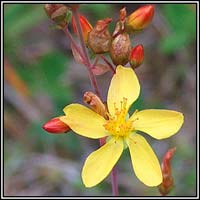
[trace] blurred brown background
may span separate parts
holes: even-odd
[[[44,123],[55,116],[63,115],[62,108],[72,102],[82,103],[82,96],[84,92],[92,89],[89,81],[87,72],[83,66],[75,62],[72,56],[69,42],[62,31],[54,28],[53,23],[46,15],[43,4],[4,4],[4,131],[4,196],[111,196],[110,177],[94,188],[88,189],[84,187],[80,175],[84,160],[90,152],[98,148],[98,141],[81,137],[71,132],[66,134],[55,135],[49,134],[41,128]],[[155,15],[150,26],[143,31],[131,37],[133,46],[143,44],[145,51],[145,60],[141,67],[136,70],[141,86],[141,94],[132,109],[156,108],[171,109],[184,113],[185,121],[179,133],[170,138],[159,141],[146,136],[147,140],[153,147],[160,161],[167,150],[175,146],[177,147],[172,163],[175,186],[168,196],[196,196],[196,72],[196,4],[155,4]],[[125,196],[160,196],[157,188],[150,188],[144,185],[136,178],[132,169],[129,153],[126,149],[118,163],[120,195]],[[86,16],[93,26],[98,19],[109,17],[114,18],[110,27],[111,31],[117,19],[119,10],[126,6],[128,15],[142,4],[82,4],[79,11]],[[102,93],[105,99],[111,76],[110,72],[97,77]]]

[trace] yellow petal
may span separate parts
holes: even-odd
[[[100,138],[108,135],[108,134],[103,126],[106,122],[106,120],[101,116],[89,109],[79,104],[71,104],[67,106],[63,110],[66,115],[67,116],[61,117],[60,116],[60,120],[67,124],[74,132],[83,136],[91,138]]]
[[[162,139],[167,138],[173,135],[178,132],[182,125],[184,120],[183,114],[179,112],[168,110],[151,109],[147,110],[144,110],[136,113],[131,116],[130,120],[133,120],[133,125],[135,129],[135,130],[139,130],[144,132],[148,134],[157,139]]]
[[[84,167],[83,165],[82,176],[83,182],[86,187],[92,187],[96,185],[106,178],[120,157],[122,153],[123,149],[123,141],[120,139],[115,140],[114,138],[107,142],[104,146],[103,146],[89,155],[85,162]]]
[[[131,155],[132,165],[135,173],[138,179],[146,185],[149,186],[155,186],[159,185],[162,181],[162,174],[159,162],[154,152],[150,146],[145,139],[145,138],[135,133],[133,135],[129,136],[126,140]]]
[[[115,105],[116,103],[116,107],[120,109],[121,107],[121,101],[123,101],[123,98],[127,98],[127,110],[131,104],[138,98],[140,91],[140,87],[139,82],[135,73],[131,68],[124,67],[120,65],[116,67],[116,73],[113,77],[111,81],[108,93],[107,101],[109,112],[112,114],[110,115],[114,115],[115,111],[114,103]]]

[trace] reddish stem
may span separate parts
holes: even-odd
[[[112,186],[112,192],[113,196],[119,196],[118,186],[117,175],[117,171],[116,166],[114,166],[111,172],[111,176]]]
[[[115,74],[115,70],[112,65],[106,58],[106,56],[105,58],[102,54],[101,57],[104,61],[110,68],[113,74]]]
[[[67,26],[63,28],[63,30],[66,35],[71,43],[72,46],[73,44],[73,46],[82,58],[84,61],[85,64],[85,58],[83,54],[80,50],[80,49],[74,41],[69,31]]]
[[[97,84],[96,78],[91,70],[92,66],[89,59],[86,48],[84,41],[83,36],[79,19],[78,15],[77,8],[73,8],[72,10],[75,20],[75,22],[77,26],[77,30],[80,40],[83,53],[86,63],[87,64],[85,64],[88,70],[91,83],[94,89],[96,94],[101,98],[99,90]],[[112,190],[113,196],[115,196],[119,195],[118,189],[117,174],[115,166],[112,170],[111,174],[112,186]],[[107,59],[103,56],[102,58],[111,68],[113,72],[114,74],[115,72],[115,71],[111,64],[107,61]],[[100,143],[101,145],[105,144],[105,140],[104,139],[100,139]]]
[[[91,83],[91,85],[92,85],[94,89],[96,94],[101,98],[101,97],[98,87],[97,83],[96,78],[93,73],[91,67],[92,69],[92,66],[89,59],[86,48],[84,41],[81,27],[78,15],[77,8],[76,8],[72,9],[72,11],[74,16],[78,34],[79,36],[81,45],[85,59],[86,62],[86,66],[88,70]]]

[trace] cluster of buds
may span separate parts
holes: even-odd
[[[83,39],[87,47],[92,50],[93,54],[100,54],[109,53],[110,57],[112,61],[115,66],[120,65],[125,65],[130,62],[130,66],[134,69],[141,65],[143,61],[144,57],[144,50],[142,45],[137,45],[134,49],[131,45],[130,35],[134,33],[142,30],[148,26],[152,20],[154,13],[154,6],[150,5],[146,5],[139,8],[128,16],[127,15],[126,8],[122,8],[119,13],[119,19],[116,24],[113,32],[111,35],[108,27],[112,20],[112,18],[108,18],[102,19],[97,21],[94,27],[90,24],[86,17],[80,14],[77,16],[80,23]],[[58,25],[62,28],[68,25],[71,20],[72,28],[76,36],[78,34],[76,21],[74,16],[71,17],[71,10],[76,9],[77,5],[65,4],[45,4],[45,10],[48,16]],[[72,44],[72,51],[76,61],[83,64],[82,58],[76,50]]]
[[[154,6],[150,5],[146,6],[142,6],[127,17],[126,9],[124,8],[120,10],[119,15],[119,19],[117,22],[114,30],[112,36],[109,31],[108,26],[112,20],[111,18],[107,18],[102,20],[98,20],[93,29],[91,25],[85,17],[80,15],[79,18],[81,26],[83,32],[84,40],[87,46],[92,50],[94,54],[103,54],[108,52],[112,61],[114,65],[126,65],[128,62],[132,68],[136,68],[141,65],[144,59],[144,50],[142,45],[138,45],[133,48],[131,45],[130,35],[137,31],[142,30],[147,27],[150,23],[153,17],[154,13]],[[75,26],[75,22],[72,16],[72,25],[75,34],[77,32]]]
[[[173,148],[168,150],[164,156],[163,158],[161,167],[162,171],[163,179],[162,183],[158,186],[159,192],[164,196],[168,194],[170,192],[174,185],[174,182],[172,174],[171,165],[171,160],[176,150],[176,147]]]

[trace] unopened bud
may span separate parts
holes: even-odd
[[[60,120],[59,117],[55,117],[57,118],[54,118],[45,123],[42,128],[46,131],[50,133],[58,134],[59,133],[63,133],[67,132],[71,130],[69,126]]]
[[[83,35],[84,42],[87,44],[88,39],[88,35],[90,31],[91,31],[93,27],[92,26],[89,22],[83,15],[79,15],[79,18],[82,31]],[[72,27],[75,34],[77,34],[77,30],[75,20],[73,16],[72,17]]]
[[[111,42],[111,36],[108,30],[108,27],[109,23],[113,20],[110,18],[105,18],[107,19],[97,21],[96,25],[95,26],[89,34],[88,41],[88,45],[94,53],[99,54],[105,53],[109,51]]]
[[[69,9],[63,4],[45,4],[44,8],[48,16],[57,24],[62,27],[65,27],[68,23],[70,19],[70,15],[71,11],[69,11]]]
[[[107,111],[106,107],[99,97],[93,93],[88,91],[89,92],[85,92],[83,98],[84,103],[88,104],[93,111],[104,117],[106,117]]]
[[[135,11],[130,15],[129,15],[127,19],[126,26],[127,31],[131,33],[132,32],[141,30],[148,26],[152,20],[154,13],[154,6],[152,5],[146,5],[141,7]]]
[[[130,55],[129,61],[131,66],[133,69],[139,67],[137,66],[141,65],[144,59],[144,49],[142,45],[138,45],[133,48],[132,49]]]
[[[117,35],[113,40],[111,44],[110,51],[110,56],[112,60],[115,65],[124,65],[128,63],[129,59],[129,57],[131,49],[131,42],[128,34],[127,33],[124,33]]]
[[[168,150],[166,154],[165,154],[163,158],[161,167],[163,178],[163,179],[162,183],[158,186],[159,190],[159,191],[163,196],[169,193],[173,187],[174,185],[173,177],[172,175],[171,164],[171,160],[176,150],[176,147],[173,148]]]

